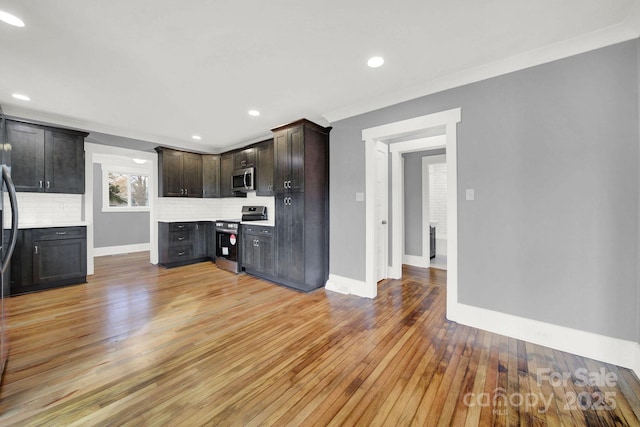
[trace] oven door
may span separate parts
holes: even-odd
[[[237,262],[238,260],[238,247],[240,243],[237,232],[229,230],[216,229],[216,257],[226,259],[230,261]]]

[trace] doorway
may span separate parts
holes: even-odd
[[[365,257],[365,288],[362,296],[373,298],[377,295],[378,261],[377,251],[379,240],[384,237],[379,235],[375,205],[377,186],[377,144],[381,142],[388,144],[391,157],[392,178],[391,183],[391,224],[392,254],[388,272],[390,278],[400,278],[402,274],[402,259],[404,243],[404,195],[402,154],[438,148],[445,148],[447,155],[446,163],[448,179],[447,202],[447,234],[448,238],[447,257],[448,270],[447,279],[447,311],[454,308],[457,301],[457,160],[456,149],[457,143],[456,128],[461,119],[461,108],[441,112],[366,129],[362,130],[362,138],[365,143],[365,182],[366,186],[365,205],[366,250]]]

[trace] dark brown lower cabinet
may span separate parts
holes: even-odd
[[[201,221],[202,222],[158,222],[158,237],[159,263],[166,267],[173,267],[209,260],[208,241],[210,223]]]
[[[11,266],[10,293],[13,295],[86,282],[87,267],[86,262],[86,226],[78,227],[60,227],[27,229],[19,230],[18,237]]]
[[[274,266],[274,241],[273,237],[274,231],[274,227],[247,225],[242,224],[242,235],[241,258],[242,269],[248,273],[257,276],[273,280],[275,271]]]

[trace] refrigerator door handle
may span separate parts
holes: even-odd
[[[15,188],[11,178],[9,170],[6,165],[2,165],[2,181],[6,183],[6,186],[9,193],[9,197],[12,215],[12,221],[8,247],[0,265],[0,274],[4,273],[7,269],[17,241],[18,221],[18,209],[17,198]]]

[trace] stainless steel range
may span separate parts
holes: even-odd
[[[240,225],[241,221],[250,221],[267,220],[267,212],[265,206],[242,206],[241,218],[235,219],[218,220],[215,222],[216,240],[216,265],[220,268],[236,273],[240,271],[241,250],[240,252],[241,242],[241,230]]]

